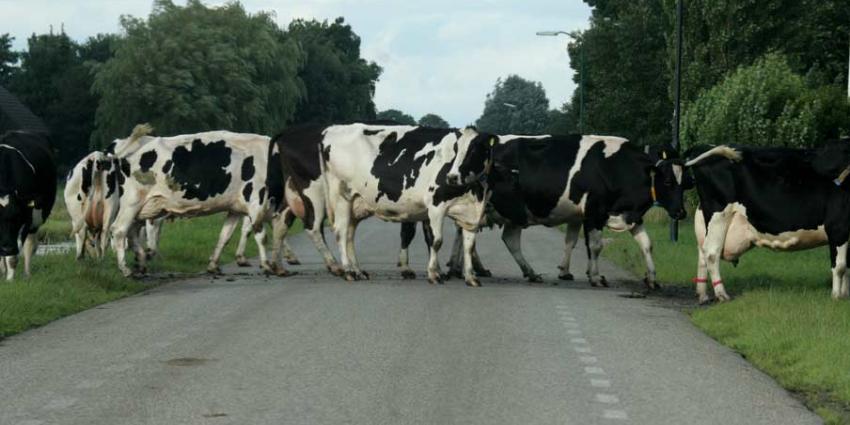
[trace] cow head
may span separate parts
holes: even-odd
[[[850,186],[850,181],[847,179],[850,174],[850,138],[844,138],[846,139],[829,141],[817,149],[812,160],[812,166],[817,173],[833,180],[835,184],[846,188]]]
[[[18,255],[18,243],[19,237],[23,228],[31,217],[31,206],[28,201],[21,198],[16,192],[0,189],[0,257]]]
[[[652,162],[652,183],[651,191],[654,202],[664,208],[670,217],[676,220],[684,219],[687,215],[685,208],[684,191],[693,187],[693,181],[684,166],[684,160],[680,158],[677,151],[668,146],[655,146],[646,148],[646,152]]]
[[[446,178],[448,184],[458,186],[472,184],[486,176],[492,165],[492,148],[496,137],[485,133],[480,133],[472,127],[466,127],[461,133],[455,144],[456,153]]]

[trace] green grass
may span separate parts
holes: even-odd
[[[727,291],[734,297],[733,301],[693,310],[691,316],[694,323],[715,339],[741,353],[752,363],[777,379],[781,385],[802,395],[809,406],[830,423],[839,424],[850,423],[850,301],[832,301],[830,266],[827,247],[793,253],[782,253],[756,248],[742,257],[737,268],[726,262],[720,268]],[[694,289],[690,279],[696,275],[697,252],[692,223],[682,223],[679,243],[670,242],[667,222],[654,220],[646,225],[654,245],[653,255],[656,262],[658,279],[662,284],[683,286]],[[645,267],[636,244],[629,234],[607,234],[613,241],[602,251],[604,256],[631,271],[637,276],[643,276]]]
[[[90,259],[78,262],[72,252],[67,254],[38,256],[33,259],[32,278],[23,278],[22,263],[19,267],[17,278],[10,283],[0,279],[0,339],[101,304],[146,290],[165,280],[143,281],[124,278],[118,270],[114,255],[110,254],[101,261]],[[181,273],[203,272],[206,268],[224,219],[222,214],[177,221],[164,224],[160,246],[160,255],[149,265],[152,273],[176,272]],[[70,221],[60,195],[53,213],[39,232],[42,243],[70,240]],[[238,236],[238,228],[222,256],[221,264],[226,264],[234,260]],[[250,237],[246,255],[255,256],[257,249],[254,239]],[[297,221],[290,233],[296,233],[301,228]],[[132,254],[127,260],[132,261]]]

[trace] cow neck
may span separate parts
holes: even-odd
[[[36,171],[36,170],[32,163],[30,162],[20,150],[12,146],[5,144],[0,144],[0,147],[9,149],[14,151],[18,153],[23,160],[32,170],[35,175]]]

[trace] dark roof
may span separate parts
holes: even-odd
[[[12,130],[27,130],[35,132],[48,133],[48,129],[42,120],[36,116],[11,93],[0,85],[0,133]]]

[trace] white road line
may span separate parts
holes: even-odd
[[[581,335],[581,331],[577,329],[568,329],[567,332],[568,334],[576,336],[579,335]]]
[[[605,374],[604,370],[600,367],[593,366],[589,366],[584,368],[586,374],[604,375]]]
[[[42,409],[49,410],[54,410],[63,409],[72,406],[76,403],[77,399],[68,397],[58,397],[48,402]]]
[[[580,356],[579,358],[582,363],[593,364],[597,363],[598,359],[596,357],[592,356]]]
[[[45,423],[44,421],[28,419],[29,420],[24,420],[16,423],[16,425],[41,425]]]
[[[609,388],[611,384],[609,380],[603,379],[591,379],[591,386],[598,388]]]
[[[606,409],[603,414],[603,417],[607,419],[613,419],[624,420],[628,419],[628,418],[625,411],[621,410],[614,410]]]
[[[596,401],[601,403],[610,404],[614,404],[619,403],[619,400],[617,396],[612,394],[607,394],[599,393],[595,395],[595,397]]]
[[[572,338],[570,341],[574,344],[587,344],[587,340],[584,338]]]
[[[575,322],[564,322],[562,323],[565,327],[572,328],[578,328],[578,324]]]
[[[592,351],[590,347],[584,346],[577,346],[573,349],[578,353],[592,353]]]

